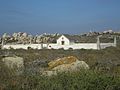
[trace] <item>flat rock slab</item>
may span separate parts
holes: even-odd
[[[4,65],[6,65],[10,68],[15,68],[13,67],[18,68],[23,68],[24,66],[24,62],[22,57],[19,57],[15,56],[13,57],[6,57],[1,60],[6,64]]]
[[[67,56],[69,57],[60,58],[56,60],[49,62],[48,65],[49,67],[48,68],[49,70],[48,71],[44,71],[43,74],[43,75],[48,76],[57,75],[57,73],[62,72],[69,72],[67,71],[72,72],[78,71],[82,69],[86,70],[89,69],[89,65],[85,62],[83,61],[79,61],[76,57],[72,56]]]

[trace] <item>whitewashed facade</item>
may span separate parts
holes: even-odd
[[[95,43],[75,43],[71,42],[68,38],[63,35],[57,39],[57,43],[42,44],[24,44],[10,45],[3,45],[2,48],[5,49],[11,49],[9,48],[18,49],[28,49],[29,47],[35,49],[44,49],[42,48],[51,49],[61,49],[62,48],[66,50],[69,49],[99,49],[97,50],[102,49],[103,49],[107,47],[113,46],[116,47],[116,38],[115,38],[113,43],[100,43],[98,38],[98,41]]]
[[[63,35],[57,39],[57,45],[70,45],[70,40],[66,37]]]

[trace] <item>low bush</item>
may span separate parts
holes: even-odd
[[[7,72],[5,71],[4,73],[2,70],[0,77],[1,75],[0,82],[0,89],[3,90],[120,90],[120,77],[103,73],[102,73],[95,71],[91,70],[87,71],[83,71],[83,70],[78,72],[70,73],[72,72],[64,73],[59,73],[58,75],[49,77],[45,76],[37,75],[39,74],[33,75],[25,73],[21,75],[17,76],[14,76],[10,70],[7,70]]]

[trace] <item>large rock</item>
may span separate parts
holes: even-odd
[[[68,71],[72,72],[73,71],[77,71],[81,69],[89,69],[89,67],[84,61],[80,61],[78,60],[74,62],[69,64],[63,64],[53,68],[52,70],[55,71],[60,72],[64,72]]]
[[[78,71],[82,69],[89,69],[89,68],[88,64],[83,61],[79,61],[76,57],[72,56],[70,56],[68,57],[60,58],[49,63],[48,62],[49,67],[49,71],[45,71],[44,70],[43,75],[49,76],[58,74],[56,73],[58,72],[66,72],[70,71],[71,72]]]
[[[66,64],[70,64],[76,61],[77,59],[77,58],[73,56],[69,56],[67,57],[59,58],[59,59],[49,62],[48,65],[50,69],[55,67],[59,65]]]
[[[12,57],[6,57],[1,60],[6,64],[4,65],[6,65],[10,68],[23,68],[24,66],[24,62],[22,57],[19,57],[16,56]]]

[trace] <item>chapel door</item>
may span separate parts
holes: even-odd
[[[64,45],[66,43],[63,41],[61,41],[61,45]]]

